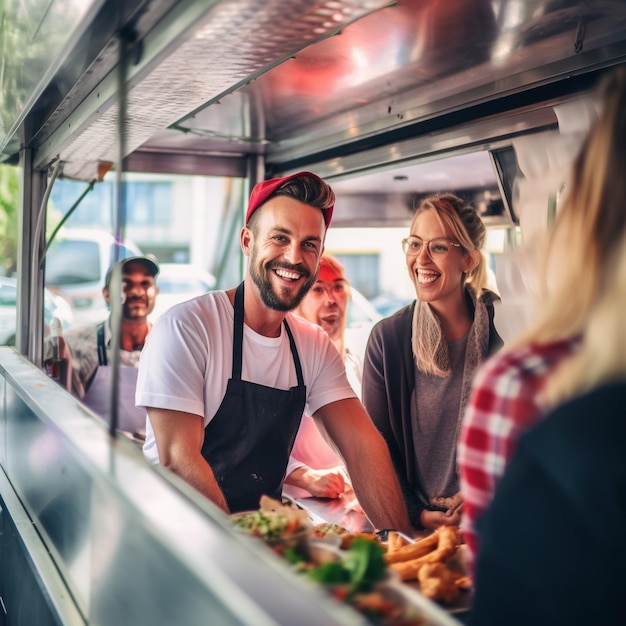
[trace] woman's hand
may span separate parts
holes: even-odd
[[[463,502],[459,497],[446,511],[440,511],[424,510],[421,512],[419,522],[425,528],[434,530],[440,526],[456,526],[460,525]]]
[[[455,525],[458,523],[452,520],[457,519],[452,516],[448,516],[446,512],[440,511],[426,510],[426,509],[421,512],[419,520],[420,524],[423,528],[434,530],[440,526],[449,525]],[[457,520],[460,521],[460,514]]]

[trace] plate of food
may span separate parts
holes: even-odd
[[[379,540],[377,534],[373,532],[351,532],[341,525],[334,523],[320,523],[313,526],[312,530],[313,536],[316,540],[324,541],[340,547],[344,549],[348,549],[354,539],[359,538],[375,541]]]
[[[294,571],[320,584],[335,600],[347,604],[378,626],[458,626],[457,622],[418,592],[411,589],[400,581],[399,576],[389,568],[384,559],[386,548],[375,538],[354,536],[347,549],[341,549],[314,538],[309,541],[307,554],[287,552],[286,556],[290,557]]]
[[[258,510],[241,512],[230,515],[235,529],[251,536],[262,540],[269,545],[279,551],[286,548],[305,544],[312,532],[308,514],[304,511],[290,505],[285,505],[267,496],[262,496]]]

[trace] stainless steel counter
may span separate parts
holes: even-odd
[[[124,437],[111,438],[104,423],[12,348],[0,348],[0,516],[0,594],[8,624],[105,625],[135,624],[201,626],[208,624],[270,626],[364,625],[370,622],[345,605],[332,602],[321,587],[292,573],[288,565],[260,540],[237,533],[229,517],[167,470],[148,464],[137,445]],[[311,501],[304,503],[312,514],[341,523],[356,531],[365,529],[366,518],[354,512],[347,514],[341,502]],[[450,619],[425,603],[428,626],[450,625]],[[33,611],[37,595],[39,609]]]
[[[167,470],[149,465],[135,443],[123,437],[111,438],[105,424],[14,349],[0,347],[0,472],[7,479],[0,481],[0,591],[7,624],[88,624],[92,626],[129,624],[172,625],[273,625],[366,624],[365,620],[347,607],[329,601],[323,590],[293,574],[281,559],[259,541],[236,532],[225,514]],[[47,619],[40,619],[30,611],[36,594],[40,600]],[[25,576],[35,583],[26,589]]]

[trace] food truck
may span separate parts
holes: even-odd
[[[296,575],[267,547],[234,531],[229,519],[170,472],[148,464],[135,442],[117,434],[114,419],[108,428],[43,370],[44,298],[49,198],[56,182],[65,179],[93,185],[112,175],[121,189],[128,173],[153,173],[222,177],[231,181],[232,193],[222,207],[205,204],[219,228],[223,259],[241,278],[243,269],[235,234],[242,225],[248,193],[256,182],[302,170],[314,171],[332,185],[338,196],[333,228],[407,226],[416,194],[441,190],[462,191],[483,207],[485,224],[507,230],[500,275],[512,275],[516,242],[546,228],[558,207],[563,172],[595,113],[594,87],[605,73],[626,60],[626,4],[620,0],[95,0],[26,3],[8,0],[0,12],[1,69],[0,162],[17,168],[20,178],[17,325],[15,347],[0,347],[0,591],[2,624],[368,624],[366,618]],[[464,618],[415,595],[405,602],[416,603],[426,624],[453,624]],[[503,278],[501,320],[514,326],[526,313]],[[119,238],[125,227],[124,199],[120,193],[113,235]]]

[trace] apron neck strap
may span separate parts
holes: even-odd
[[[98,325],[97,330],[97,337],[98,357],[100,366],[107,366],[108,364],[105,341],[105,323],[104,321]]]
[[[233,350],[232,359],[233,363],[232,370],[232,378],[236,380],[241,380],[242,362],[242,357],[244,305],[244,284],[242,281],[235,291],[234,308]]]
[[[234,304],[233,354],[232,378],[236,380],[241,380],[242,364],[242,354],[244,318],[244,284],[242,281],[237,288],[235,293]],[[283,322],[289,339],[291,352],[294,359],[294,363],[296,371],[298,386],[304,386],[301,364],[293,336],[286,319]]]
[[[293,335],[287,322],[286,317],[283,321],[285,328],[289,338],[290,346],[293,358],[297,376],[298,386],[303,386],[304,384],[303,376],[302,371],[301,364]]]

